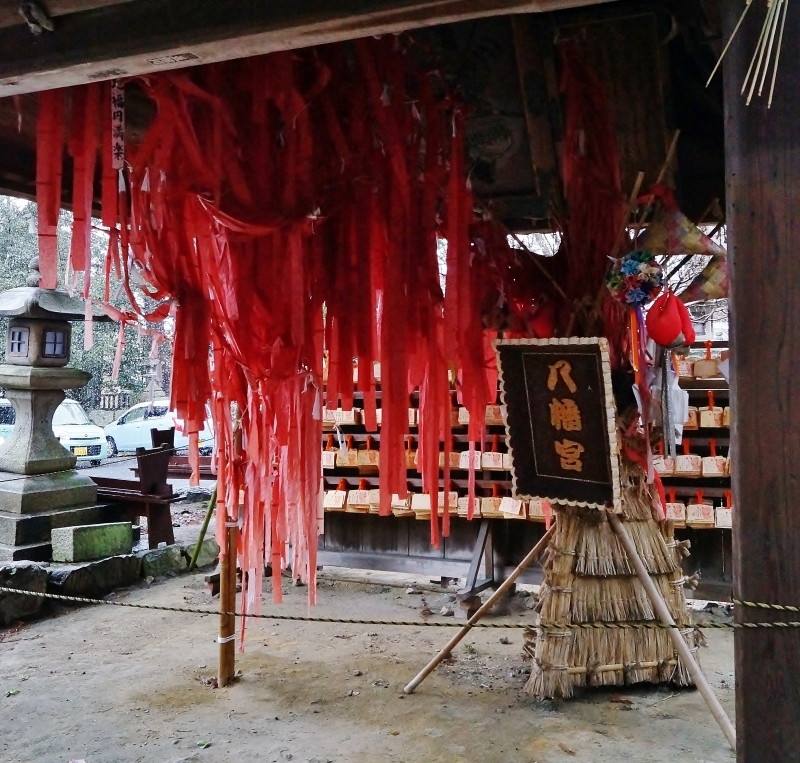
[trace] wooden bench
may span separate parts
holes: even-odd
[[[134,480],[99,477],[92,477],[98,488],[98,498],[120,504],[133,522],[144,515],[147,519],[149,547],[153,549],[163,542],[169,545],[174,544],[174,536],[170,505],[180,497],[173,494],[172,486],[167,482],[168,465],[173,449],[167,445],[151,450],[136,448],[137,466]]]

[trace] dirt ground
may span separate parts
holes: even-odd
[[[96,606],[76,609],[60,608],[50,617],[0,634],[0,762],[5,763],[115,763],[238,762],[360,763],[422,761],[500,763],[605,763],[609,761],[719,763],[735,759],[697,692],[651,687],[589,692],[570,702],[534,702],[521,691],[531,666],[522,653],[522,630],[476,629],[456,650],[452,662],[440,667],[413,696],[402,696],[402,688],[453,633],[451,628],[397,627],[250,621],[244,655],[237,656],[242,678],[226,689],[214,689],[203,682],[217,672],[217,617]],[[443,592],[406,593],[406,588],[328,580],[319,583],[319,605],[311,614],[418,620],[425,605],[437,613],[446,600]],[[218,607],[205,589],[201,573],[119,593],[120,601]],[[732,637],[729,631],[708,631],[709,646],[700,651],[704,669],[728,713],[733,713]],[[281,608],[266,603],[265,611],[306,614],[306,590],[284,582],[286,602]],[[525,599],[516,595],[496,621],[530,619]]]

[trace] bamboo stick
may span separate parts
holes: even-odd
[[[681,129],[676,129],[672,139],[663,163],[654,185],[658,185],[662,183],[673,160],[677,147],[678,140],[681,133]],[[634,235],[634,246],[640,230],[652,209],[655,201],[651,198],[636,225]]]
[[[616,258],[624,240],[629,221],[635,207],[638,196],[645,176],[644,172],[640,171],[637,175],[628,203],[625,216],[611,255],[612,258]]]
[[[713,69],[706,83],[707,88],[721,64],[723,59],[727,52],[733,40],[737,34],[752,3],[752,0],[746,0],[745,8],[740,17],[731,35]]]
[[[608,519],[613,529],[618,535],[659,618],[664,624],[672,626],[668,632],[678,655],[691,676],[730,745],[736,751],[736,738],[735,729],[716,696],[673,619],[665,602],[648,574],[643,562],[623,524],[615,514],[608,512]]]
[[[217,501],[217,485],[215,484],[210,497],[207,510],[201,529],[199,536],[196,542],[188,568],[190,573],[196,566],[200,550],[205,538],[212,514],[215,510]]]
[[[445,646],[415,677],[404,689],[404,694],[412,694],[427,676],[450,654],[457,644],[461,641],[480,619],[484,617],[505,594],[521,574],[540,554],[547,546],[556,529],[556,524],[553,524],[511,574],[492,595],[451,639]]]
[[[788,10],[788,0],[784,0],[783,7],[783,12],[777,50],[771,82],[768,101],[768,108],[770,108],[772,103],[778,68],[782,47],[786,18]]]

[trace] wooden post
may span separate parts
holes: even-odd
[[[226,526],[225,539],[225,553],[221,560],[220,581],[220,601],[219,656],[218,687],[224,687],[231,681],[235,673],[235,616],[226,613],[235,611],[237,578],[237,543],[238,529],[235,522],[227,522]]]
[[[800,348],[800,228],[796,223],[800,210],[800,58],[791,47],[781,56],[772,108],[766,109],[766,98],[755,98],[749,107],[739,93],[765,16],[763,5],[754,4],[723,63],[725,103],[728,245],[731,274],[731,397],[734,462],[732,471],[734,595],[737,599],[757,602],[800,605],[800,523],[797,518],[800,490],[800,381],[798,370]],[[759,761],[800,762],[800,682],[800,635],[793,629],[737,629],[734,635],[736,683],[737,760],[741,763]],[[797,614],[735,606],[737,622],[796,620]],[[800,39],[800,8],[792,7],[786,17],[785,41]],[[727,38],[742,10],[740,3],[722,3]]]
[[[236,610],[238,521],[229,519],[227,511],[223,514],[225,522],[225,547],[220,566],[220,631],[218,639],[219,645],[219,669],[217,679],[219,687],[224,687],[233,679],[235,672],[235,617],[228,613]],[[233,442],[234,466],[240,462],[242,450],[242,437],[241,412],[236,405],[233,415]],[[218,517],[217,521],[221,521],[223,517]],[[221,485],[223,492],[226,485]]]

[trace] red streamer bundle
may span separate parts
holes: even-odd
[[[496,372],[481,313],[486,287],[473,263],[472,200],[465,176],[462,117],[437,75],[413,66],[403,37],[387,37],[153,75],[135,82],[156,105],[156,116],[139,144],[126,139],[126,167],[118,176],[110,162],[109,88],[104,88],[102,111],[102,216],[111,233],[105,275],[121,274],[134,309],[123,318],[163,319],[163,309],[144,317],[128,284],[129,267],[136,262],[151,298],[177,304],[173,361],[172,403],[195,445],[210,405],[217,435],[219,539],[227,521],[240,522],[240,556],[247,582],[243,597],[247,611],[258,611],[264,561],[270,561],[276,578],[287,564],[308,583],[311,601],[315,595],[317,513],[321,498],[322,409],[353,406],[353,361],[357,358],[368,429],[376,429],[374,362],[381,363],[381,514],[389,514],[391,493],[407,494],[403,438],[408,426],[409,393],[420,390],[419,468],[433,508],[438,504],[440,439],[450,448],[451,378],[458,378],[459,397],[470,412],[470,439],[481,437],[486,404],[495,402]],[[80,130],[80,115],[93,113],[88,93],[78,96],[71,129],[73,155],[84,159],[80,176],[86,179],[91,129]],[[437,236],[448,237],[448,269],[444,294],[438,277]],[[439,512],[432,511],[432,542],[439,541]],[[322,360],[329,355],[327,390],[322,389]],[[73,241],[76,267],[84,244]],[[76,175],[76,196],[86,190]],[[277,580],[272,595],[279,601],[281,586]],[[445,510],[442,529],[447,534],[449,517]]]
[[[45,289],[55,289],[57,285],[58,252],[57,233],[58,218],[61,204],[61,189],[64,131],[64,93],[61,89],[39,92],[38,101],[36,190],[37,188],[40,286]]]

